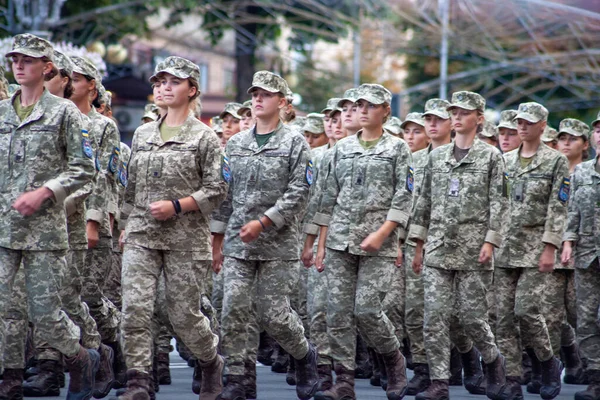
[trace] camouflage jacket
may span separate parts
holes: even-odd
[[[214,132],[190,113],[179,134],[165,142],[161,139],[159,127],[163,120],[142,125],[135,131],[128,168],[128,181],[124,196],[124,202],[120,217],[126,232],[126,243],[153,249],[196,252],[200,254],[203,260],[212,260],[209,221],[211,213],[221,202],[227,193],[227,184],[221,174],[221,164],[222,154],[218,138]],[[194,198],[200,210],[176,215],[165,221],[159,221],[152,217],[148,206],[155,201],[168,201],[185,198],[190,196]]]
[[[66,198],[90,181],[94,175],[93,155],[89,156],[84,150],[90,146],[87,138],[82,136],[82,123],[81,114],[72,102],[56,97],[45,90],[27,119],[21,122],[14,109],[13,102],[19,91],[10,99],[0,102],[0,166],[0,247],[21,250],[64,250],[68,248],[67,220],[64,204]],[[33,216],[24,217],[12,208],[12,204],[22,193],[43,187],[49,188],[54,194],[55,202],[47,200]]]
[[[414,177],[414,190],[412,208],[413,212],[416,205],[416,202],[421,190],[423,180],[426,166],[427,166],[429,153],[433,150],[431,144],[424,149],[418,151],[412,154],[413,161]],[[412,246],[416,246],[416,243],[412,240],[406,240],[406,245]]]
[[[331,163],[331,172],[328,176],[317,214],[314,219],[317,224],[328,227],[326,246],[332,249],[343,251],[358,255],[373,256],[396,257],[398,249],[398,234],[403,235],[408,223],[412,201],[413,180],[412,159],[409,148],[404,141],[385,132],[375,147],[365,150],[359,142],[360,130],[357,134],[340,140],[335,146]],[[386,220],[397,222],[399,227],[386,239],[378,252],[373,253],[363,251],[359,246],[367,236],[381,227]]]
[[[505,239],[496,256],[496,266],[506,268],[538,268],[539,259],[546,243],[552,244],[559,250],[566,224],[569,183],[568,161],[565,156],[542,143],[528,166],[522,169],[520,163],[520,153],[522,146],[505,154],[509,209],[503,227],[503,232]]]
[[[319,231],[319,226],[313,222],[314,217],[316,213],[320,201],[324,186],[323,180],[320,180],[321,174],[321,169],[323,165],[328,164],[328,160],[324,162],[326,153],[328,153],[331,149],[328,143],[311,151],[311,158],[313,165],[313,181],[309,193],[309,198],[307,211],[304,217],[303,226],[303,233],[313,235],[318,235]]]
[[[87,220],[92,220],[100,223],[100,241],[96,247],[101,248],[112,247],[112,232],[110,226],[109,214],[115,215],[117,211],[117,178],[120,153],[120,134],[116,125],[112,120],[99,113],[93,107],[88,115],[91,121],[91,126],[90,133],[95,139],[98,145],[98,150],[96,156],[96,167],[98,171],[98,176],[96,184],[92,193],[88,198],[86,202],[87,210]]]
[[[491,262],[485,265],[478,263],[479,253],[484,242],[488,242],[498,248],[502,242],[501,228],[503,215],[506,211],[507,203],[504,194],[504,161],[499,150],[476,138],[467,155],[460,162],[454,159],[454,142],[435,149],[429,154],[427,166],[424,171],[422,185],[412,216],[409,239],[426,241],[424,265],[451,270],[490,270],[494,267]]]
[[[571,194],[568,206],[568,220],[566,230],[563,237],[563,241],[574,241],[575,268],[588,268],[595,258],[600,257],[600,175],[595,168],[598,157],[577,165],[571,177]]]
[[[297,260],[300,256],[300,225],[304,214],[309,192],[309,181],[312,181],[312,170],[310,158],[310,150],[303,136],[280,123],[276,129],[275,133],[263,147],[259,148],[255,136],[255,128],[236,134],[227,142],[224,168],[230,169],[231,180],[227,199],[214,215],[211,225],[212,232],[225,234],[223,255],[248,260]],[[273,222],[273,226],[262,232],[258,239],[250,243],[242,243],[239,234],[241,227],[250,221],[259,219],[263,214]]]
[[[115,216],[115,222],[113,228],[113,252],[120,253],[119,241],[120,231],[124,228],[121,223],[121,206],[123,203],[125,191],[128,179],[127,168],[131,154],[131,148],[126,144],[122,142],[120,144],[120,149],[119,166],[117,176],[117,183],[118,193],[117,202],[118,206],[116,215]]]

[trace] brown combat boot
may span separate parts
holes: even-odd
[[[113,386],[114,379],[113,366],[114,357],[113,355],[113,351],[108,345],[101,344],[98,350],[100,357],[100,361],[99,368],[95,376],[95,381],[93,394],[94,398],[99,399],[106,397],[109,393]]]
[[[431,384],[428,364],[414,363],[414,373],[413,377],[409,382],[407,386],[407,395],[414,396],[423,391],[427,389]]]
[[[202,382],[199,400],[215,400],[222,391],[223,389],[223,382],[222,378],[224,366],[225,364],[223,359],[220,355],[216,354],[212,361],[205,362],[198,360],[202,371]]]
[[[307,400],[313,397],[319,388],[319,377],[317,369],[317,365],[318,353],[316,347],[309,343],[308,353],[302,359],[295,359],[296,373],[296,395],[302,400]]]
[[[5,369],[4,371],[2,383],[0,383],[0,400],[23,400],[23,387],[24,369]]]
[[[314,400],[356,400],[356,396],[354,388],[355,382],[355,372],[352,370],[348,370],[340,365],[335,365],[336,378],[336,382],[330,389],[319,391],[315,394]]]
[[[257,384],[256,367],[256,363],[251,360],[246,360],[244,364],[245,368],[245,374],[243,382],[246,398],[247,399],[257,399]]]
[[[507,384],[504,388],[501,396],[503,400],[523,400],[523,394],[521,386],[521,382],[522,378],[521,376],[507,376],[506,379]]]
[[[100,356],[96,350],[88,349],[81,347],[79,351],[74,357],[65,357],[65,362],[70,374],[70,379],[67,397],[70,400],[90,398],[93,392],[95,381],[95,375],[99,368]]]
[[[318,368],[319,380],[319,391],[325,391],[331,388],[333,384],[332,369],[330,364],[325,364],[323,365],[318,365],[317,370]]]
[[[244,381],[245,377],[241,375],[227,375],[226,378],[227,383],[220,394],[218,398],[220,400],[245,400],[246,398],[244,385]]]
[[[430,385],[425,391],[421,392],[416,395],[415,400],[449,400],[449,380],[433,380]]]
[[[469,393],[480,395],[486,394],[486,387],[484,383],[484,375],[481,362],[481,355],[477,349],[473,346],[470,351],[461,355],[461,359],[464,375],[463,381],[465,387]]]
[[[116,397],[113,397],[109,400],[150,400],[151,398],[150,394],[151,388],[151,378],[149,373],[135,370],[128,370],[126,374],[127,376],[127,386],[125,390]]]
[[[590,382],[586,390],[577,392],[575,394],[575,400],[600,400],[600,370],[588,370],[587,373]]]
[[[405,396],[407,389],[407,383],[405,359],[399,349],[392,352],[382,355],[385,365],[388,378],[388,382],[386,390],[386,394],[389,400],[400,400]]]

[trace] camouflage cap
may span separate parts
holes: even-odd
[[[70,58],[63,53],[57,50],[54,50],[54,63],[58,70],[64,70],[67,75],[71,76],[74,68],[74,65]]]
[[[517,116],[518,112],[515,110],[503,110],[500,115],[500,119],[499,123],[497,127],[498,129],[503,128],[505,128],[515,130],[517,129],[517,126],[515,118]]]
[[[459,108],[467,110],[478,110],[482,112],[485,110],[486,101],[480,94],[472,92],[466,91],[461,91],[453,93],[452,98],[451,104],[448,105],[447,110],[454,108]]]
[[[272,93],[280,93],[286,97],[289,89],[286,81],[280,76],[276,74],[269,71],[259,71],[254,74],[253,78],[252,85],[247,91],[247,93],[250,93],[256,89],[262,89]]]
[[[498,134],[498,129],[495,124],[486,120],[483,125],[483,128],[480,134],[485,137],[490,138],[497,138]]]
[[[228,114],[232,115],[233,117],[237,119],[241,119],[241,115],[239,115],[240,110],[242,106],[242,104],[234,102],[231,102],[226,104],[224,110],[220,113],[219,117],[224,120],[225,115]]]
[[[519,105],[517,114],[515,119],[523,119],[527,121],[532,123],[536,123],[540,121],[546,121],[548,117],[548,111],[545,107],[538,103],[532,102],[527,103],[522,103]]]
[[[112,107],[112,93],[110,91],[106,91],[105,96],[104,102],[108,107]]]
[[[405,126],[409,123],[414,123],[423,127],[424,127],[424,125],[423,114],[417,112],[413,112],[406,115],[404,122],[403,121],[400,128],[405,129]]]
[[[357,88],[357,101],[361,99],[373,104],[377,105],[386,103],[389,104],[391,103],[392,94],[388,89],[381,85],[377,84],[363,84]]]
[[[323,117],[324,119],[324,115],[319,113],[309,113],[306,117],[303,128],[304,132],[309,132],[315,134],[324,134],[325,131]]]
[[[553,128],[548,125],[545,128],[543,133],[541,139],[544,143],[548,143],[557,140],[558,134],[558,132]]]
[[[345,91],[343,96],[338,102],[338,107],[342,107],[344,102],[349,102],[347,101],[354,103],[357,101],[358,97],[358,88],[352,88]]]
[[[10,57],[14,55],[19,54],[35,58],[40,58],[45,57],[52,61],[54,60],[54,51],[52,44],[48,41],[44,39],[28,33],[25,33],[14,36],[11,51],[6,53],[5,57]]]
[[[215,133],[223,133],[222,120],[220,117],[216,116],[211,119],[211,127]]]
[[[288,127],[297,128],[300,130],[302,130],[306,121],[307,118],[302,116],[296,116],[293,120],[287,123],[287,125]]]
[[[447,100],[434,98],[427,101],[425,105],[424,110],[423,117],[427,115],[434,115],[440,118],[445,119],[449,119],[450,115],[447,110],[450,104]]]
[[[286,101],[290,104],[292,104],[294,99],[294,94],[288,86],[285,96],[286,97]]]
[[[241,107],[237,111],[239,115],[241,115],[247,111],[252,109],[252,100],[248,100],[244,102]]]
[[[586,124],[580,120],[571,118],[567,118],[562,120],[559,125],[558,135],[565,133],[578,137],[582,137],[587,140],[590,132],[590,127]]]
[[[174,56],[169,56],[161,63],[157,64],[154,75],[150,78],[150,82],[154,83],[156,81],[158,74],[165,73],[169,74],[181,79],[193,78],[196,82],[200,82],[200,69],[196,64],[189,60],[182,57]]]
[[[593,127],[595,126],[597,122],[600,122],[600,113],[599,111],[596,118],[591,124],[592,128]]]
[[[83,75],[96,80],[98,84],[101,83],[102,79],[98,70],[95,65],[85,58],[78,56],[71,56],[70,58],[74,65],[73,72]]]
[[[403,132],[402,127],[402,121],[397,117],[391,116],[388,120],[383,126],[384,129],[395,135],[399,135]]]
[[[338,107],[338,104],[341,99],[339,98],[330,98],[327,102],[327,103],[326,107],[322,110],[321,109],[321,113],[328,114],[333,110]]]
[[[106,98],[106,94],[107,92],[105,88],[101,83],[97,81],[96,84],[96,88],[98,92],[98,102],[103,103],[105,103]]]
[[[158,120],[159,116],[159,110],[157,106],[153,103],[148,103],[144,108],[144,114],[142,118],[143,119],[148,118],[153,120],[154,121]]]

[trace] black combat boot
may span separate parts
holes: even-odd
[[[57,360],[39,360],[38,365],[38,374],[31,376],[28,380],[23,383],[23,393],[25,397],[41,397],[60,396],[60,384],[58,374],[59,369],[62,369],[62,365]]]
[[[427,389],[431,384],[428,364],[414,363],[414,374],[412,378],[409,382],[407,388],[407,395],[414,396],[423,391]]]

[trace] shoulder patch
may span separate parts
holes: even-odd
[[[224,155],[222,158],[222,176],[225,182],[230,183],[231,179],[231,171],[228,157]]]
[[[306,180],[308,184],[308,185],[312,185],[313,181],[313,164],[312,160],[310,160],[307,162],[306,173]]]
[[[99,159],[97,155],[96,154],[95,161],[95,165],[96,171],[98,171],[99,172],[101,168]]]
[[[122,186],[126,187],[128,182],[127,163],[125,162],[124,161],[119,170],[119,174],[118,175],[119,181],[122,185]]]
[[[570,192],[570,178],[564,178],[562,182],[559,190],[558,197],[561,202],[565,203],[569,200]]]
[[[87,158],[92,159],[94,154],[93,155],[93,150],[91,144],[88,131],[86,130],[82,130],[82,149],[84,154]]]
[[[114,147],[113,151],[110,157],[108,165],[108,171],[114,174],[118,170],[119,160],[120,150],[118,147]]]
[[[414,189],[414,171],[413,167],[409,167],[406,180],[406,189],[410,192],[412,193]]]

